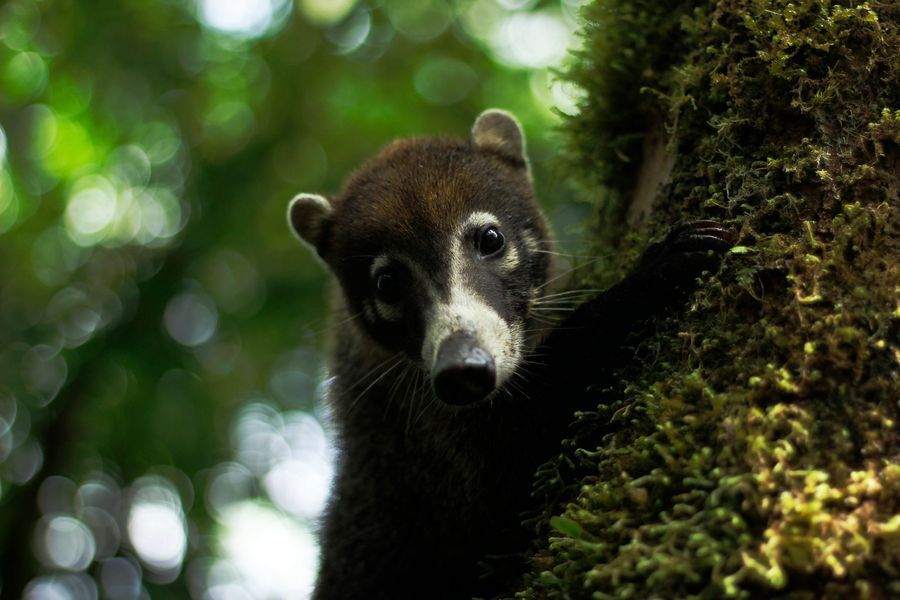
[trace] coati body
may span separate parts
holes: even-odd
[[[728,234],[716,223],[705,221],[678,228],[663,241],[652,246],[628,278],[580,307],[552,329],[540,315],[551,276],[552,247],[547,224],[534,197],[520,126],[510,114],[493,109],[478,116],[469,141],[452,138],[405,139],[392,143],[350,177],[339,195],[331,198],[301,193],[289,206],[289,221],[296,234],[314,248],[337,279],[329,367],[334,379],[328,393],[341,455],[322,533],[322,563],[314,597],[320,600],[364,598],[466,598],[513,591],[482,575],[481,558],[524,551],[528,536],[520,526],[521,512],[529,507],[530,482],[536,467],[556,451],[575,407],[572,402],[599,370],[623,363],[621,344],[636,323],[660,311],[712,261],[712,252],[728,247]]]

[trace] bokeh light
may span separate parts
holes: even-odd
[[[46,63],[38,53],[25,51],[14,55],[7,62],[3,71],[3,80],[5,91],[15,97],[25,99],[35,96],[41,92],[47,84],[48,74]]]
[[[115,245],[131,243],[147,244],[170,238],[178,231],[181,223],[181,210],[177,199],[167,190],[131,186],[121,180],[112,180],[102,176],[93,175],[81,178],[74,183],[66,208],[66,225],[69,236],[80,246],[90,246],[98,244]],[[137,178],[141,175],[134,170],[140,166],[134,165],[129,175]],[[146,158],[142,151],[139,156]]]
[[[17,485],[23,485],[31,481],[43,466],[44,454],[42,446],[35,440],[31,439],[14,448],[5,462],[4,477],[7,482]]]
[[[388,16],[396,30],[406,37],[419,42],[426,41],[439,35],[449,26],[452,16],[451,8],[448,3],[440,0],[395,0],[384,5]]]
[[[369,11],[360,10],[344,22],[336,25],[330,29],[327,35],[328,39],[335,45],[341,54],[350,54],[362,46],[368,38],[372,30],[372,20]]]
[[[235,571],[238,580],[224,583],[238,584],[254,598],[305,598],[311,594],[318,563],[318,548],[312,533],[291,519],[264,505],[252,502],[244,502],[234,506],[222,516],[220,542],[225,559]],[[213,572],[209,586],[211,592],[219,585]]]
[[[535,13],[516,13],[504,19],[493,35],[492,43],[499,57],[513,65],[535,68],[559,65],[573,44],[574,33],[557,12],[546,11]]]
[[[97,586],[91,577],[82,573],[75,573],[71,574],[63,574],[40,577],[29,583],[24,592],[23,598],[27,600],[95,600],[98,596]]]
[[[215,332],[218,324],[218,313],[215,305],[207,295],[200,291],[192,291],[182,293],[174,297],[168,304],[165,311],[165,327],[174,340],[186,346],[192,347],[201,345],[209,340]]]
[[[288,16],[291,6],[290,0],[199,0],[198,15],[203,24],[216,30],[229,34],[250,38],[262,36],[277,28]]]
[[[319,25],[331,25],[337,23],[347,16],[359,0],[298,0],[299,7],[306,18]]]
[[[121,557],[109,559],[103,562],[100,568],[100,587],[104,596],[111,599],[131,600],[149,596],[142,594],[142,571],[139,564],[127,558]]]
[[[268,495],[276,505],[286,512],[311,520],[317,518],[324,509],[333,474],[332,457],[333,451],[324,432],[316,419],[307,413],[299,412],[286,415],[284,427],[281,432],[282,438],[290,449],[290,454],[269,462],[270,466],[263,479],[264,485]]]
[[[0,388],[0,464],[7,459],[13,448],[13,426],[16,422],[20,408],[16,398],[12,393],[7,390]]]
[[[72,517],[66,516],[56,516],[51,518],[47,518],[38,526],[38,530],[41,534],[41,543],[45,550],[47,562],[51,566],[70,571],[84,571],[94,559],[96,548],[95,540],[90,530],[84,523]]]
[[[24,356],[22,362],[22,377],[26,388],[34,402],[42,406],[47,404],[54,399],[63,385],[67,376],[68,369],[66,361],[60,354],[57,348],[47,345],[38,345],[29,349]]]
[[[187,530],[180,498],[169,481],[159,477],[146,477],[134,483],[127,524],[128,539],[144,565],[164,581],[174,579],[180,569],[187,547]]]
[[[17,219],[19,212],[19,202],[16,196],[11,177],[7,169],[0,164],[0,234],[4,233],[14,225]]]
[[[0,127],[0,168],[4,167],[6,163],[7,158],[8,144],[6,133],[2,127]]]

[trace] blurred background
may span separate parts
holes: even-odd
[[[314,582],[318,551],[313,530],[328,493],[334,453],[322,400],[326,275],[285,226],[286,203],[296,192],[335,192],[349,170],[396,136],[439,133],[466,135],[475,115],[487,107],[505,107],[519,116],[525,126],[540,196],[560,238],[569,238],[587,211],[553,173],[554,125],[575,107],[579,92],[553,75],[576,45],[578,0],[3,0],[0,4],[0,593],[5,598],[304,598]]]

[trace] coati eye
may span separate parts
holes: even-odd
[[[477,248],[480,254],[484,257],[493,255],[501,251],[505,245],[505,241],[504,237],[497,227],[493,226],[487,226],[481,233],[477,241]]]
[[[390,268],[384,268],[376,272],[374,280],[375,284],[375,291],[377,299],[383,302],[390,304],[396,303],[400,300],[402,289],[402,284],[399,275]]]

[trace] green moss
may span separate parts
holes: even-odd
[[[587,5],[582,13],[587,24],[582,34],[585,44],[577,53],[569,78],[585,90],[588,101],[581,104],[581,118],[569,120],[567,141],[562,153],[563,171],[583,187],[594,191],[595,223],[605,244],[597,255],[614,259],[596,261],[596,277],[606,278],[620,272],[627,263],[628,244],[618,244],[626,233],[624,226],[625,202],[639,165],[643,140],[649,127],[663,120],[659,99],[643,90],[669,69],[673,47],[679,43],[678,26],[684,3],[662,0],[635,0],[628,2],[601,0]],[[611,245],[623,251],[610,255]],[[616,27],[606,27],[614,20]]]
[[[536,487],[549,506],[537,529],[545,538],[520,597],[648,598],[653,597],[888,597],[900,594],[900,198],[900,5],[892,2],[732,0],[663,3],[602,0],[587,8],[586,46],[571,77],[589,92],[581,113],[569,122],[571,164],[597,192],[600,250],[618,249],[619,260],[604,265],[596,278],[607,281],[637,254],[648,236],[660,234],[676,220],[702,216],[723,220],[740,232],[738,245],[683,309],[664,316],[637,346],[641,364],[621,370],[613,387],[597,391],[598,409],[579,414],[563,453],[540,470]],[[644,131],[663,115],[678,159],[644,232],[621,234]]]

